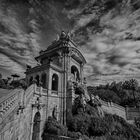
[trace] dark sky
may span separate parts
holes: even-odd
[[[26,64],[34,66],[36,63],[34,57],[38,55],[38,53],[41,49],[45,49],[57,36],[61,31],[61,30],[70,31],[74,34],[74,40],[79,46],[79,48],[83,53],[87,61],[84,71],[86,76],[97,74],[129,74],[138,74],[139,76],[140,70],[140,17],[139,19],[140,11],[140,2],[136,0],[135,3],[131,0],[68,0],[23,0],[1,0],[0,3],[0,72],[4,75],[9,75],[13,73],[17,73],[23,76],[24,74]]]

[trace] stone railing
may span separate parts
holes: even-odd
[[[124,107],[112,102],[107,102],[103,100],[102,101],[99,97],[95,97],[101,104],[101,106],[105,113],[106,112],[111,114],[115,114],[123,118],[127,121],[130,122],[128,121],[133,120],[140,117],[140,106],[139,108],[133,107]]]
[[[4,97],[0,99],[0,122],[1,124],[2,120],[6,118],[19,104],[19,99],[20,89],[16,89],[11,92],[11,93]]]
[[[48,90],[44,88],[40,87],[39,87],[35,85],[35,93],[40,94],[47,94],[48,92]]]
[[[35,90],[36,85],[34,84],[33,83],[30,87],[29,86],[25,92],[25,98],[24,96],[25,103],[25,105],[26,107],[29,102],[31,98],[31,97],[33,94]]]
[[[126,107],[126,115],[127,113],[126,117],[127,115],[127,120],[133,120],[137,118],[140,118],[140,108],[128,107]]]
[[[126,112],[126,109],[123,107],[115,103],[111,102],[107,102],[100,99],[99,100],[100,102],[104,111],[111,114],[115,114],[125,119],[126,119],[126,114],[127,116]]]
[[[44,137],[44,139],[49,140],[79,140],[77,139],[76,139],[64,136],[51,135],[45,134]]]

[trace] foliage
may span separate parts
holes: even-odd
[[[43,135],[42,136],[46,134],[44,133],[48,134],[59,135],[66,136],[67,134],[67,127],[62,125],[63,124],[61,124],[55,119],[51,117],[48,117],[48,121],[47,119],[44,129]]]
[[[43,135],[47,133],[49,134],[58,135],[63,135],[78,139],[79,137],[83,140],[132,140],[139,140],[140,138],[140,130],[136,127],[127,123],[124,119],[116,115],[106,114],[105,115],[101,117],[99,114],[98,105],[97,107],[93,106],[87,102],[83,107],[82,100],[82,93],[80,93],[78,97],[75,99],[74,104],[72,110],[72,114],[68,117],[67,122],[67,126],[62,125],[54,119],[50,117],[48,119],[46,122],[44,129]],[[117,95],[117,94],[113,91],[118,90],[123,88],[117,88],[113,85],[114,83],[110,86],[106,86],[105,88],[109,88],[107,90],[103,89],[100,89],[100,90],[102,94],[100,95],[107,99],[110,98],[113,100],[117,100]],[[106,94],[110,91],[109,95]],[[113,97],[112,94],[116,96],[116,97]]]
[[[67,134],[68,137],[79,139],[77,138],[81,137],[82,134],[80,132],[68,131]]]
[[[19,88],[19,87],[25,89],[27,88],[27,84],[25,80],[24,79],[14,80],[11,81],[11,77],[7,77],[6,79],[2,79],[2,74],[0,74],[0,88],[8,89]],[[13,76],[17,76],[20,77],[18,75],[11,75]]]
[[[75,89],[75,93],[79,95],[86,93],[85,92],[83,87],[81,86],[77,86]]]
[[[101,90],[97,90],[97,91],[93,93],[96,95],[97,95],[102,99],[106,101],[115,101],[115,103],[120,103],[121,100],[119,96],[113,91],[106,89],[108,90],[103,89],[99,89]]]
[[[91,124],[89,130],[90,137],[91,136],[101,136],[105,135],[108,131],[109,130],[109,126],[108,126],[106,121],[104,119],[97,117],[92,117],[91,120]]]
[[[0,79],[0,88],[6,88],[6,85],[3,79]]]
[[[23,80],[15,80],[11,82],[10,85],[11,86],[14,88],[20,88],[18,87],[26,89],[27,87],[27,85],[25,81]]]
[[[106,113],[104,117],[100,117],[98,114],[98,112],[97,108],[89,105],[91,104],[86,104],[85,109],[84,109],[79,105],[78,104],[77,106],[78,102],[75,102],[74,106],[74,108],[76,104],[77,111],[77,112],[73,114],[67,123],[68,130],[71,132],[78,132],[83,136],[84,134],[87,138],[88,139],[93,140],[91,139],[108,140],[121,140],[119,139],[125,140],[129,140],[129,139],[133,140],[137,139],[136,140],[140,138],[140,130],[139,130],[135,127],[129,124],[122,118],[116,115],[107,114]]]
[[[83,107],[82,101],[80,96],[78,96],[74,101],[74,106],[72,108],[72,112],[73,114],[77,114],[79,112],[77,111],[83,110],[84,106]]]
[[[136,127],[140,129],[140,117],[138,118],[136,118],[134,124],[135,122]]]
[[[132,79],[128,80],[127,80],[123,82],[113,82],[109,84],[104,85],[100,85],[96,87],[88,87],[88,91],[90,95],[91,94],[98,95],[102,100],[111,101],[120,105],[125,106],[139,106],[140,104],[140,88],[137,81],[138,80]]]

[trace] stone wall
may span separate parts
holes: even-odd
[[[43,130],[45,122],[48,116],[56,116],[57,120],[61,121],[62,122],[64,120],[60,120],[63,118],[62,113],[63,115],[62,108],[62,93],[54,94],[51,91],[49,95],[48,89],[43,89],[42,87],[38,87],[34,84],[33,84],[25,91],[21,89],[16,89],[10,94],[6,97],[0,100],[0,140],[32,140],[33,129],[35,118],[36,113],[40,113],[39,135],[39,139],[37,140],[41,140],[41,137]],[[55,111],[53,115],[53,112],[53,111],[55,107]]]
[[[126,117],[127,115],[127,120],[134,120],[135,118],[139,118],[140,116],[140,108],[136,108],[132,107],[134,108],[130,107],[126,107],[126,115],[127,113]]]
[[[23,90],[19,89],[14,89],[16,90],[11,91],[11,93],[6,96],[5,96],[0,99],[0,140],[17,140],[17,139],[19,135],[19,119],[20,119],[18,114],[17,112],[18,106],[21,102],[21,98],[24,96],[22,96],[23,94]]]
[[[19,118],[17,114],[16,116],[16,110],[13,111],[4,119],[0,125],[0,140],[17,140],[19,132],[18,134],[18,131],[19,127],[18,122],[19,124]]]
[[[100,100],[102,107],[102,109],[106,112],[111,114],[115,114],[125,119],[126,121],[126,112],[125,108],[116,104],[112,102],[106,102],[102,100]]]
[[[130,121],[136,119],[134,118],[139,118],[140,116],[140,108],[131,107],[127,107],[125,108],[117,104],[110,102],[106,102],[100,99],[100,101],[102,105],[102,109],[106,112],[111,114],[115,114],[123,118],[129,122],[132,122]]]
[[[11,92],[12,93],[5,97],[0,99],[0,140],[32,140],[33,129],[34,121],[35,114],[39,112],[40,116],[40,127],[39,140],[41,140],[41,134],[42,134],[45,122],[48,116],[56,116],[57,120],[61,122],[63,122],[64,113],[63,106],[63,97],[61,92],[57,94],[47,91],[50,89],[44,89],[33,84],[25,91],[21,89],[16,89]],[[102,106],[101,106],[104,111],[108,113],[115,114],[123,118],[128,121],[138,117],[140,117],[140,109],[138,108],[125,108],[114,103],[110,102],[106,102],[100,99],[98,99],[100,102]],[[69,95],[67,99],[67,108],[71,108],[73,99],[74,97],[73,91],[70,85],[70,87],[67,92]],[[52,111],[55,109],[55,112]]]
[[[1,115],[0,132],[0,140],[28,140],[30,139],[32,120],[32,108],[31,103],[32,105],[32,99],[34,90],[34,85],[32,85],[25,91],[21,89],[16,89],[12,91],[9,95],[2,100],[1,99],[0,106],[1,106],[0,111]]]

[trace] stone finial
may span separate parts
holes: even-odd
[[[60,39],[62,39],[66,38],[66,34],[63,30],[60,35]]]
[[[62,40],[69,41],[70,35],[69,33],[66,34],[63,30],[60,35],[60,40]]]

